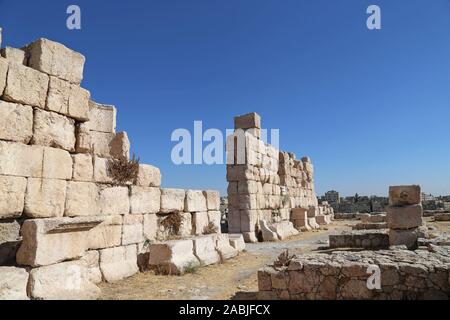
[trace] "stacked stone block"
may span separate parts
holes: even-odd
[[[421,203],[421,187],[413,184],[412,186],[392,186],[389,190],[389,205],[387,208],[387,225],[389,229],[389,240],[391,246],[405,246],[409,249],[415,249],[418,245],[419,228],[422,224],[423,209]]]

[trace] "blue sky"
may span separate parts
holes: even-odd
[[[34,1],[0,0],[0,25],[3,29],[3,45],[20,47],[42,36],[61,42],[85,55],[87,59],[83,84],[97,102],[118,106],[118,129],[128,131],[134,152],[145,162],[161,167],[164,187],[172,187],[226,190],[225,166],[176,166],[171,163],[170,154],[175,143],[170,141],[171,132],[178,127],[192,130],[194,120],[202,120],[205,128],[232,129],[234,115],[255,111],[261,114],[264,128],[279,128],[281,148],[301,156],[309,155],[315,164],[317,193],[321,194],[330,189],[335,189],[348,196],[355,193],[385,195],[389,185],[419,183],[426,192],[450,195],[450,0],[341,0],[224,0],[74,1]],[[69,4],[78,4],[82,11],[82,31],[69,31],[66,27],[66,9]],[[372,4],[380,5],[382,12],[382,31],[369,31],[366,27],[366,8]]]

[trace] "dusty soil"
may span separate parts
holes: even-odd
[[[219,300],[236,299],[240,297],[247,297],[257,290],[257,270],[274,261],[283,250],[289,249],[290,254],[297,254],[314,250],[322,246],[326,246],[329,234],[349,229],[353,222],[345,221],[336,221],[324,229],[317,232],[305,232],[285,242],[248,244],[246,250],[237,257],[221,264],[200,268],[194,273],[181,276],[157,276],[153,272],[139,273],[132,277],[113,284],[101,283],[102,295],[100,299],[116,300]]]

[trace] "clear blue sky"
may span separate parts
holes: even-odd
[[[234,115],[255,111],[261,114],[264,128],[280,128],[281,149],[312,157],[316,170],[316,188],[319,195],[330,189],[339,190],[344,196],[356,193],[385,195],[389,185],[420,183],[425,192],[450,195],[450,1],[446,0],[244,0],[56,1],[52,0],[36,1],[0,0],[0,24],[3,28],[3,45],[19,47],[42,36],[61,42],[87,56],[83,86],[91,90],[94,100],[118,106],[118,129],[128,131],[133,151],[145,162],[161,167],[164,186],[190,188],[226,190],[225,166],[176,166],[171,164],[170,153],[174,144],[170,140],[171,132],[177,128],[193,128],[193,120],[202,120],[206,128],[231,129]],[[82,31],[70,31],[65,28],[66,9],[69,4],[78,4],[82,11]],[[382,12],[382,31],[369,31],[366,27],[366,8],[371,4],[380,5]]]

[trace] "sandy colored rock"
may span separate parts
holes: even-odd
[[[194,254],[194,250],[193,241],[189,239],[190,240],[180,240],[170,241],[163,243],[152,244],[149,249],[150,254],[149,257],[149,266],[157,272],[161,274],[176,275],[183,274],[188,267],[200,266],[200,263]]]
[[[242,233],[245,243],[258,243],[258,240],[256,236],[255,232],[242,232]]]
[[[187,190],[186,192],[185,205],[185,211],[190,212],[208,211],[207,210],[206,199],[202,191],[192,190]]]
[[[31,142],[34,144],[52,147],[59,148],[72,152],[75,151],[75,124],[73,120],[53,112],[49,112],[37,109],[34,111],[34,134]]]
[[[130,206],[131,214],[142,214],[157,213],[160,211],[161,199],[161,192],[159,188],[149,187],[131,186]]]
[[[5,89],[7,77],[8,65],[9,65],[7,60],[3,58],[0,57],[0,92],[3,93],[4,89]]]
[[[407,229],[416,228],[422,225],[422,218],[423,212],[422,205],[411,205],[398,207],[396,206],[389,206],[386,208],[387,214],[387,224],[388,228],[395,229]]]
[[[103,222],[94,228],[89,231],[88,238],[88,249],[92,250],[109,248],[119,246],[121,245],[122,237],[122,232],[123,216],[102,216]]]
[[[100,183],[113,183],[113,179],[109,171],[110,160],[107,159],[94,156],[93,163],[94,177],[94,181]]]
[[[0,175],[8,175],[26,177],[42,177],[43,147],[39,146],[33,146],[10,142],[0,141]]]
[[[143,218],[143,236],[145,240],[148,240],[153,241],[156,239],[158,227],[158,218],[156,214],[145,214]]]
[[[139,166],[139,170],[138,175],[135,182],[136,185],[146,187],[160,187],[161,185],[161,173],[159,168],[150,165],[144,164],[140,164]]]
[[[91,136],[89,129],[87,127],[86,123],[81,123],[76,125],[76,146],[75,148],[77,153],[91,153],[92,149],[92,145]]]
[[[27,217],[34,218],[46,218],[61,217],[64,215],[66,195],[66,188],[67,184],[65,180],[30,178],[29,177],[26,192],[24,212]]]
[[[29,300],[27,293],[27,285],[29,277],[28,272],[24,269],[12,267],[0,267],[0,300]]]
[[[193,238],[194,250],[194,254],[204,266],[213,264],[221,262],[219,253],[216,250],[216,244],[215,242],[216,236],[206,235],[208,236],[202,236]]]
[[[0,265],[14,265],[16,253],[19,247],[21,238],[20,233],[20,229],[21,227],[17,220],[0,220]]]
[[[93,161],[92,156],[88,154],[74,154],[73,156],[72,154],[73,166],[73,180],[78,181],[90,182],[93,181],[93,172],[94,174]]]
[[[46,101],[49,79],[47,75],[22,65],[14,63],[10,63],[9,66],[7,78],[7,84],[3,95],[5,100],[41,108],[44,109]]]
[[[179,236],[183,237],[187,237],[192,235],[193,233],[192,218],[192,214],[190,213],[180,213],[181,217],[181,224],[179,232]]]
[[[115,282],[129,277],[133,275],[139,271],[137,263],[137,249],[136,245],[132,245],[128,246],[124,246],[112,248],[105,249],[100,251],[100,269],[102,273],[104,280],[108,282]]]
[[[165,213],[182,212],[184,211],[185,195],[185,190],[179,189],[161,189],[161,213]]]
[[[130,211],[129,192],[127,187],[108,187],[100,190],[100,215],[127,215]]]
[[[0,219],[12,218],[21,217],[24,208],[25,190],[26,192],[27,179],[19,177],[0,176]]]
[[[260,223],[260,228],[262,239],[265,241],[278,241],[279,239],[277,233],[268,226],[267,221],[263,220],[261,220]]]
[[[137,244],[144,242],[143,229],[143,215],[125,215],[123,218],[122,244],[123,245]]]
[[[25,65],[26,62],[25,51],[21,49],[9,47],[6,47],[0,50],[0,52],[1,56],[11,62],[22,65]]]
[[[3,140],[19,142],[26,144],[28,144],[33,134],[33,109],[28,106],[11,103],[0,101],[0,139]]]
[[[68,183],[67,194],[66,199],[65,216],[71,217],[82,216],[92,216],[100,214],[99,197],[98,188],[94,183],[84,182],[76,182],[72,181]]]
[[[68,152],[64,150],[53,148],[48,147],[44,147],[43,152],[43,168],[42,177],[49,179],[59,179],[68,180],[72,179],[73,163],[72,158]]]
[[[115,136],[113,133],[108,133],[92,131],[89,131],[89,136],[90,144],[89,149],[92,150],[93,154],[103,158],[110,158],[111,156],[111,149],[110,145]]]
[[[221,261],[224,261],[232,258],[237,256],[239,252],[239,251],[232,246],[231,247],[230,240],[228,234],[219,234],[221,235],[217,235],[215,239],[216,243],[216,249],[218,252],[220,256]]]
[[[99,265],[100,257],[99,251],[94,250],[92,251],[88,251],[80,260],[84,263],[86,264],[86,276],[87,280],[95,284],[101,283],[102,281],[102,276]]]
[[[80,84],[83,77],[83,72],[85,60],[84,56],[70,49],[59,43],[43,38],[34,42],[27,47],[26,51],[29,57],[28,65],[32,68],[67,81],[76,84]]]
[[[195,235],[200,235],[204,234],[205,230],[208,226],[209,222],[208,213],[206,212],[196,212],[192,214],[192,215],[194,230]]]
[[[279,239],[284,240],[288,239],[290,237],[298,235],[299,233],[294,227],[292,223],[292,222],[287,221],[283,221],[281,222],[275,223],[270,226],[270,229],[275,232],[278,236]]]
[[[416,185],[411,185],[407,186],[391,186],[389,189],[389,205],[393,206],[416,205],[421,203],[421,190],[420,186]]]
[[[95,299],[101,294],[100,290],[95,284],[90,281],[86,264],[84,261],[70,261],[48,266],[33,269],[30,273],[29,289],[31,297],[35,299],[46,300],[82,300]]]
[[[89,103],[89,121],[86,123],[89,130],[108,133],[115,133],[116,127],[116,121],[117,111],[115,107],[110,105],[99,104],[91,100]]]
[[[219,211],[208,211],[208,220],[209,224],[213,224],[217,231],[215,232],[217,233],[221,233],[221,212]]]
[[[230,245],[234,248],[240,252],[245,250],[245,242],[243,237],[242,234],[230,234],[228,235],[229,237]]]
[[[234,125],[235,129],[246,129],[257,128],[261,128],[261,118],[258,114],[254,113],[250,113],[245,115],[239,116],[234,118]]]
[[[389,232],[389,244],[392,246],[402,246],[402,245],[406,246],[409,250],[413,250],[417,249],[418,243],[418,231],[417,229],[407,230],[400,230],[390,229]]]
[[[218,191],[208,190],[207,191],[203,191],[204,196],[206,199],[207,205],[207,209],[209,210],[216,211],[220,210],[220,195]]]

